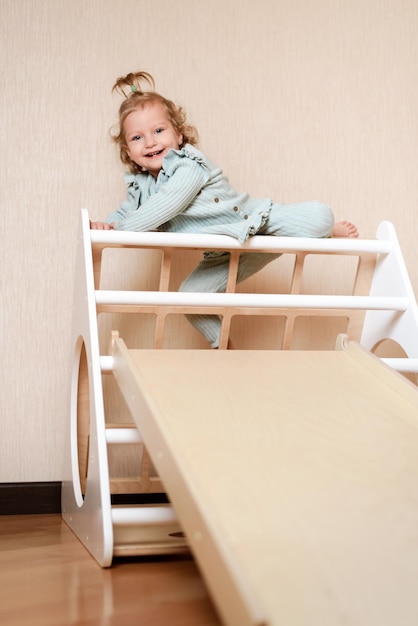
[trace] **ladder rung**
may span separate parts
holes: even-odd
[[[369,239],[335,238],[312,238],[290,237],[252,236],[243,245],[234,238],[224,235],[212,235],[177,233],[112,231],[90,230],[90,237],[93,245],[118,246],[126,246],[162,249],[167,247],[172,248],[212,250],[231,250],[238,249],[244,252],[248,251],[273,252],[304,252],[345,253],[360,254],[364,253],[387,254],[394,248],[391,240]]]
[[[160,478],[155,476],[141,476],[139,477],[128,477],[110,478],[109,482],[110,486],[110,494],[145,494],[156,493],[160,494],[166,492]]]
[[[408,298],[404,297],[321,295],[275,294],[212,293],[137,291],[102,290],[95,292],[96,301],[97,305],[136,306],[163,306],[194,307],[203,306],[222,309],[236,307],[308,309],[384,310],[405,311],[408,307]]]
[[[109,444],[135,444],[142,443],[143,441],[142,437],[135,425],[127,425],[118,427],[118,425],[107,425],[105,432],[106,434],[106,442]]]
[[[413,373],[418,372],[418,358],[381,358],[381,360],[392,368],[399,372],[408,372]]]
[[[100,365],[102,373],[111,373],[113,372],[114,360],[112,356],[100,356]]]
[[[171,506],[154,506],[150,507],[113,507],[111,512],[113,525],[138,525],[161,524],[172,523],[177,521],[176,516]]]

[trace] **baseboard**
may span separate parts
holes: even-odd
[[[15,515],[61,513],[61,482],[26,482],[24,483],[0,483],[0,515]]]
[[[28,482],[24,483],[0,483],[0,515],[50,514],[61,513],[61,482]],[[161,492],[156,494],[123,494],[111,495],[112,504],[120,504],[124,505],[133,504],[145,504],[164,503],[168,502],[167,496]]]

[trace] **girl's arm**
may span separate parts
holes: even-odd
[[[207,181],[209,177],[209,172],[194,160],[183,159],[168,180],[162,183],[158,191],[136,209],[127,211],[125,216],[114,223],[114,228],[118,230],[137,231],[144,231],[155,230],[161,225],[169,221],[188,207]],[[108,219],[113,219],[116,215],[120,215],[121,211],[111,214]]]

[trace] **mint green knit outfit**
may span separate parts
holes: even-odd
[[[251,197],[246,193],[238,193],[232,188],[223,172],[202,153],[188,144],[181,149],[170,151],[163,160],[163,167],[156,179],[146,172],[137,174],[128,174],[124,177],[128,185],[126,201],[122,202],[119,209],[108,216],[107,223],[114,223],[115,230],[140,231],[158,230],[165,232],[174,232],[229,235],[244,243],[247,238],[253,235],[265,235],[297,237],[330,237],[334,223],[334,217],[330,208],[316,201],[282,205],[274,203],[269,198],[260,200]],[[180,291],[199,292],[225,292],[228,273],[229,255],[209,253],[180,286]],[[221,322],[218,316],[210,315],[187,316],[191,322],[206,338],[214,349],[218,346]],[[240,259],[238,278],[239,283],[258,271],[279,255],[263,253],[243,254]]]

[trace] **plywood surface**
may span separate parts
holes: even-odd
[[[418,395],[414,387],[362,352],[190,351],[127,351],[121,342],[116,349],[116,376],[151,453],[226,624],[263,624],[297,626],[417,624],[418,604],[415,591],[418,568]]]

